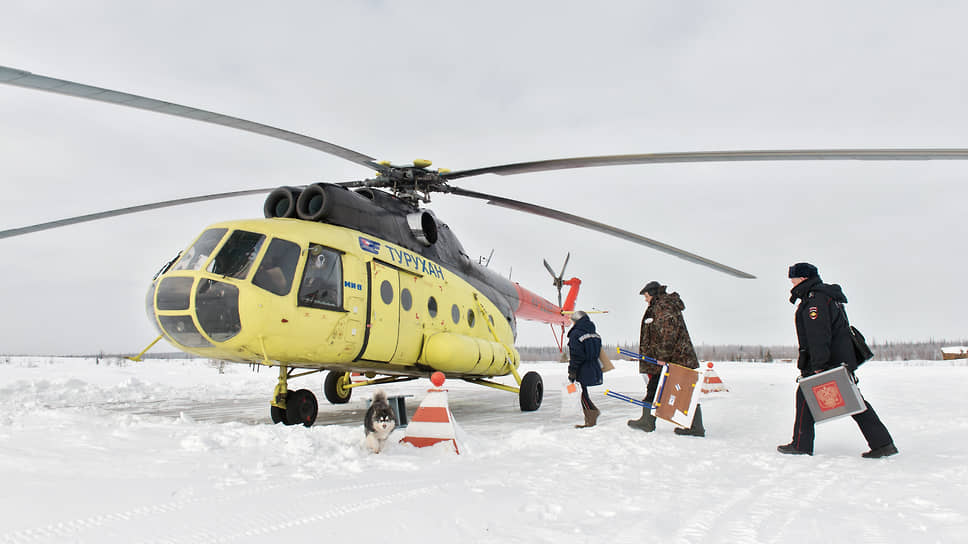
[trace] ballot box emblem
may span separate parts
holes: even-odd
[[[812,388],[820,409],[824,412],[845,406],[845,402],[835,381],[831,381]]]

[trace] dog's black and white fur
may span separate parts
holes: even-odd
[[[379,453],[384,448],[387,438],[396,426],[394,414],[388,403],[386,393],[382,390],[377,390],[374,394],[370,405],[366,412],[364,420],[365,438],[366,446],[374,453]]]

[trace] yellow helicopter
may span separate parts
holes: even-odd
[[[545,262],[559,292],[557,305],[471,260],[450,228],[420,203],[428,203],[434,191],[458,195],[576,225],[621,238],[739,278],[753,278],[747,273],[672,246],[597,221],[525,202],[462,189],[450,183],[458,179],[485,174],[505,175],[572,168],[669,162],[807,160],[911,160],[968,158],[968,149],[942,149],[725,151],[598,156],[528,162],[457,171],[430,168],[430,161],[418,160],[409,165],[393,165],[332,143],[226,115],[0,66],[0,83],[134,107],[253,132],[323,151],[376,171],[376,176],[364,180],[213,194],[124,208],[2,231],[0,238],[193,202],[268,192],[261,219],[218,222],[208,227],[152,279],[145,302],[148,317],[163,338],[185,352],[220,360],[279,367],[279,378],[269,406],[272,422],[311,426],[319,413],[316,397],[309,389],[289,390],[289,380],[326,370],[325,398],[333,404],[347,403],[354,387],[426,378],[436,371],[473,383],[517,393],[521,411],[538,410],[543,398],[543,380],[537,372],[520,373],[520,356],[514,346],[517,318],[567,326],[581,283],[576,277],[566,281]],[[513,374],[517,388],[491,380]],[[350,373],[363,373],[368,379],[356,383]],[[560,291],[566,284],[570,290],[563,304]]]

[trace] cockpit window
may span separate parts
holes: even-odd
[[[246,277],[254,259],[258,253],[265,239],[265,235],[239,230],[235,230],[230,236],[219,252],[209,265],[207,270],[212,273],[227,277],[242,279]]]
[[[298,295],[298,305],[326,309],[342,309],[342,275],[340,253],[316,244],[310,244],[306,263],[301,284]]]
[[[200,270],[228,230],[225,228],[217,228],[204,231],[194,244],[182,255],[174,270]]]
[[[276,238],[271,241],[263,258],[253,278],[253,284],[280,296],[286,295],[290,292],[301,249],[297,244],[281,239]]]

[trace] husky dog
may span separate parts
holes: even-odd
[[[365,442],[368,448],[374,453],[379,453],[383,448],[387,439],[392,431],[396,426],[394,414],[388,403],[386,393],[382,390],[377,390],[374,394],[372,401],[366,412],[364,420],[365,438]]]

